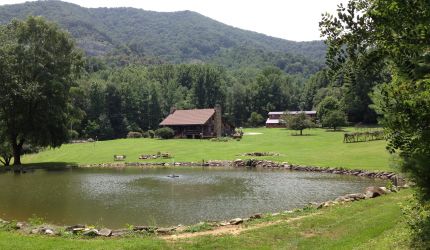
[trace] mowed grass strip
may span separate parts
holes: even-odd
[[[402,218],[401,204],[406,202],[412,195],[412,190],[403,190],[403,191],[374,199],[360,201],[317,210],[311,214],[295,220],[293,219],[275,224],[245,231],[238,235],[225,235],[196,237],[174,241],[166,241],[156,237],[139,237],[115,239],[71,239],[56,237],[23,235],[13,232],[0,231],[0,249],[131,249],[407,249],[408,235],[405,222]]]
[[[306,216],[300,219],[247,231],[237,236],[228,235],[224,236],[209,236],[186,240],[176,243],[175,247],[183,249],[350,249],[372,247],[366,249],[407,249],[408,236],[405,223],[402,218],[400,204],[413,195],[409,189],[398,193],[370,200],[366,200],[328,208],[320,210],[313,216]]]
[[[24,156],[23,163],[38,163],[61,162],[81,164],[102,163],[113,162],[113,154],[123,154],[127,156],[126,162],[133,162],[144,161],[137,158],[142,154],[154,154],[158,152],[170,152],[174,158],[160,161],[180,162],[189,161],[198,162],[212,160],[233,160],[239,158],[256,158],[240,156],[248,152],[277,152],[282,156],[258,157],[258,158],[296,164],[320,166],[325,167],[337,167],[373,170],[392,170],[389,166],[389,155],[385,149],[386,141],[378,141],[355,143],[343,143],[343,132],[329,132],[324,129],[313,129],[304,131],[305,136],[292,136],[295,132],[283,129],[254,128],[256,129],[245,129],[245,133],[262,133],[253,135],[245,135],[241,141],[232,140],[227,142],[216,142],[208,140],[176,139],[167,140],[153,139],[122,139],[80,144],[67,144],[55,149],[48,149],[37,154]],[[353,127],[347,130],[352,131]]]

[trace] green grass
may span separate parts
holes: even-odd
[[[371,200],[365,200],[327,208],[320,210],[309,211],[308,216],[298,220],[287,221],[261,228],[248,230],[238,235],[206,236],[177,241],[165,241],[156,237],[84,240],[80,239],[69,239],[58,237],[30,236],[11,232],[0,231],[0,249],[407,249],[408,233],[405,223],[402,219],[401,204],[413,195],[411,190],[404,190],[400,192]]]
[[[245,135],[241,141],[215,142],[208,140],[174,139],[170,140],[148,139],[123,139],[82,144],[68,144],[56,149],[49,149],[34,155],[28,155],[23,158],[23,163],[40,163],[59,162],[82,164],[113,162],[113,154],[125,154],[128,162],[137,162],[140,154],[154,154],[158,152],[170,152],[174,158],[163,161],[191,161],[198,162],[210,160],[233,160],[239,158],[251,158],[240,156],[242,153],[259,151],[264,152],[277,152],[282,156],[259,157],[263,159],[267,159],[281,162],[285,161],[295,164],[312,165],[324,167],[338,167],[374,170],[392,170],[389,166],[389,154],[385,151],[386,141],[379,141],[343,144],[343,132],[328,132],[322,129],[305,130],[306,136],[291,136],[293,132],[285,129],[275,129],[257,128],[255,129],[246,129],[245,132],[263,133],[259,135]]]

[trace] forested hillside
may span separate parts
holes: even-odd
[[[84,49],[87,55],[108,58],[111,63],[118,65],[139,62],[150,64],[162,62],[177,63],[190,63],[207,62],[220,64],[228,68],[234,69],[252,66],[260,69],[269,66],[277,66],[287,73],[309,75],[321,69],[324,63],[326,48],[322,41],[304,42],[297,42],[271,37],[254,32],[243,30],[226,25],[194,12],[186,11],[163,13],[131,8],[104,8],[88,9],[73,4],[57,1],[39,1],[22,4],[0,6],[0,23],[4,24],[15,18],[22,19],[30,15],[43,16],[49,20],[59,23],[61,27],[69,31],[77,41],[78,46]]]

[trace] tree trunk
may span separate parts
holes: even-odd
[[[302,130],[300,130],[300,135],[302,135]]]
[[[14,165],[14,166],[18,166],[21,165],[21,160],[20,155],[21,157],[22,148],[24,141],[22,141],[18,143],[15,140],[12,144],[13,151]]]

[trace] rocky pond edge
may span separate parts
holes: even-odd
[[[0,230],[15,231],[29,235],[43,235],[56,237],[69,236],[90,238],[103,237],[109,238],[133,236],[146,236],[153,235],[157,236],[176,235],[184,233],[190,233],[213,230],[217,228],[228,226],[239,226],[244,223],[250,221],[257,221],[264,218],[290,214],[299,211],[304,211],[310,208],[315,209],[321,209],[332,206],[341,204],[379,197],[394,192],[398,192],[398,190],[410,187],[406,184],[402,186],[392,186],[391,188],[383,187],[377,187],[373,186],[366,188],[363,193],[356,193],[340,196],[333,200],[318,203],[312,202],[301,209],[288,210],[277,213],[270,213],[266,214],[258,213],[245,218],[234,218],[229,220],[200,222],[196,224],[188,226],[180,225],[168,227],[161,227],[141,225],[130,225],[126,228],[118,229],[100,228],[90,225],[77,224],[70,226],[61,226],[41,223],[37,224],[26,222],[7,221],[0,219]]]
[[[345,175],[351,175],[361,177],[376,178],[380,179],[391,180],[395,186],[405,184],[405,179],[397,173],[388,171],[375,171],[355,169],[350,169],[335,167],[326,167],[310,166],[291,164],[287,162],[281,162],[283,163],[268,160],[252,159],[237,159],[235,160],[213,160],[198,162],[118,162],[94,164],[83,164],[78,167],[97,168],[114,168],[137,167],[152,167],[150,166],[158,167],[223,167],[246,168],[271,169],[280,169],[298,171],[326,173]]]
[[[283,169],[288,170],[327,173],[346,175],[351,175],[360,177],[375,178],[390,180],[392,184],[391,188],[381,187],[369,187],[362,193],[346,194],[335,199],[319,203],[309,203],[309,206],[318,209],[334,205],[378,197],[408,187],[404,178],[393,172],[382,172],[353,169],[294,165],[286,162],[280,163],[268,160],[245,159],[247,160],[237,159],[233,161],[222,160],[215,160],[203,162],[176,162],[172,163],[162,162],[122,162],[95,164],[82,165],[78,167],[111,168],[138,167],[162,166],[167,167],[171,166],[188,167],[225,167],[248,168]],[[145,235],[171,235],[194,231],[189,229],[193,227],[198,229],[211,230],[214,228],[235,225],[239,225],[245,222],[263,218],[269,216],[275,216],[282,213],[278,213],[266,214],[258,213],[246,218],[235,218],[228,220],[213,222],[201,222],[197,224],[189,226],[185,226],[181,225],[169,227],[143,226],[134,226],[130,225],[129,228],[118,229],[114,230],[106,228],[96,228],[95,226],[78,224],[70,226],[63,226],[43,224],[36,225],[26,222],[7,221],[0,219],[0,229],[15,230],[27,234],[52,235],[52,236],[73,235],[87,237],[118,237],[136,234]],[[283,211],[283,214],[293,213],[295,210]]]

